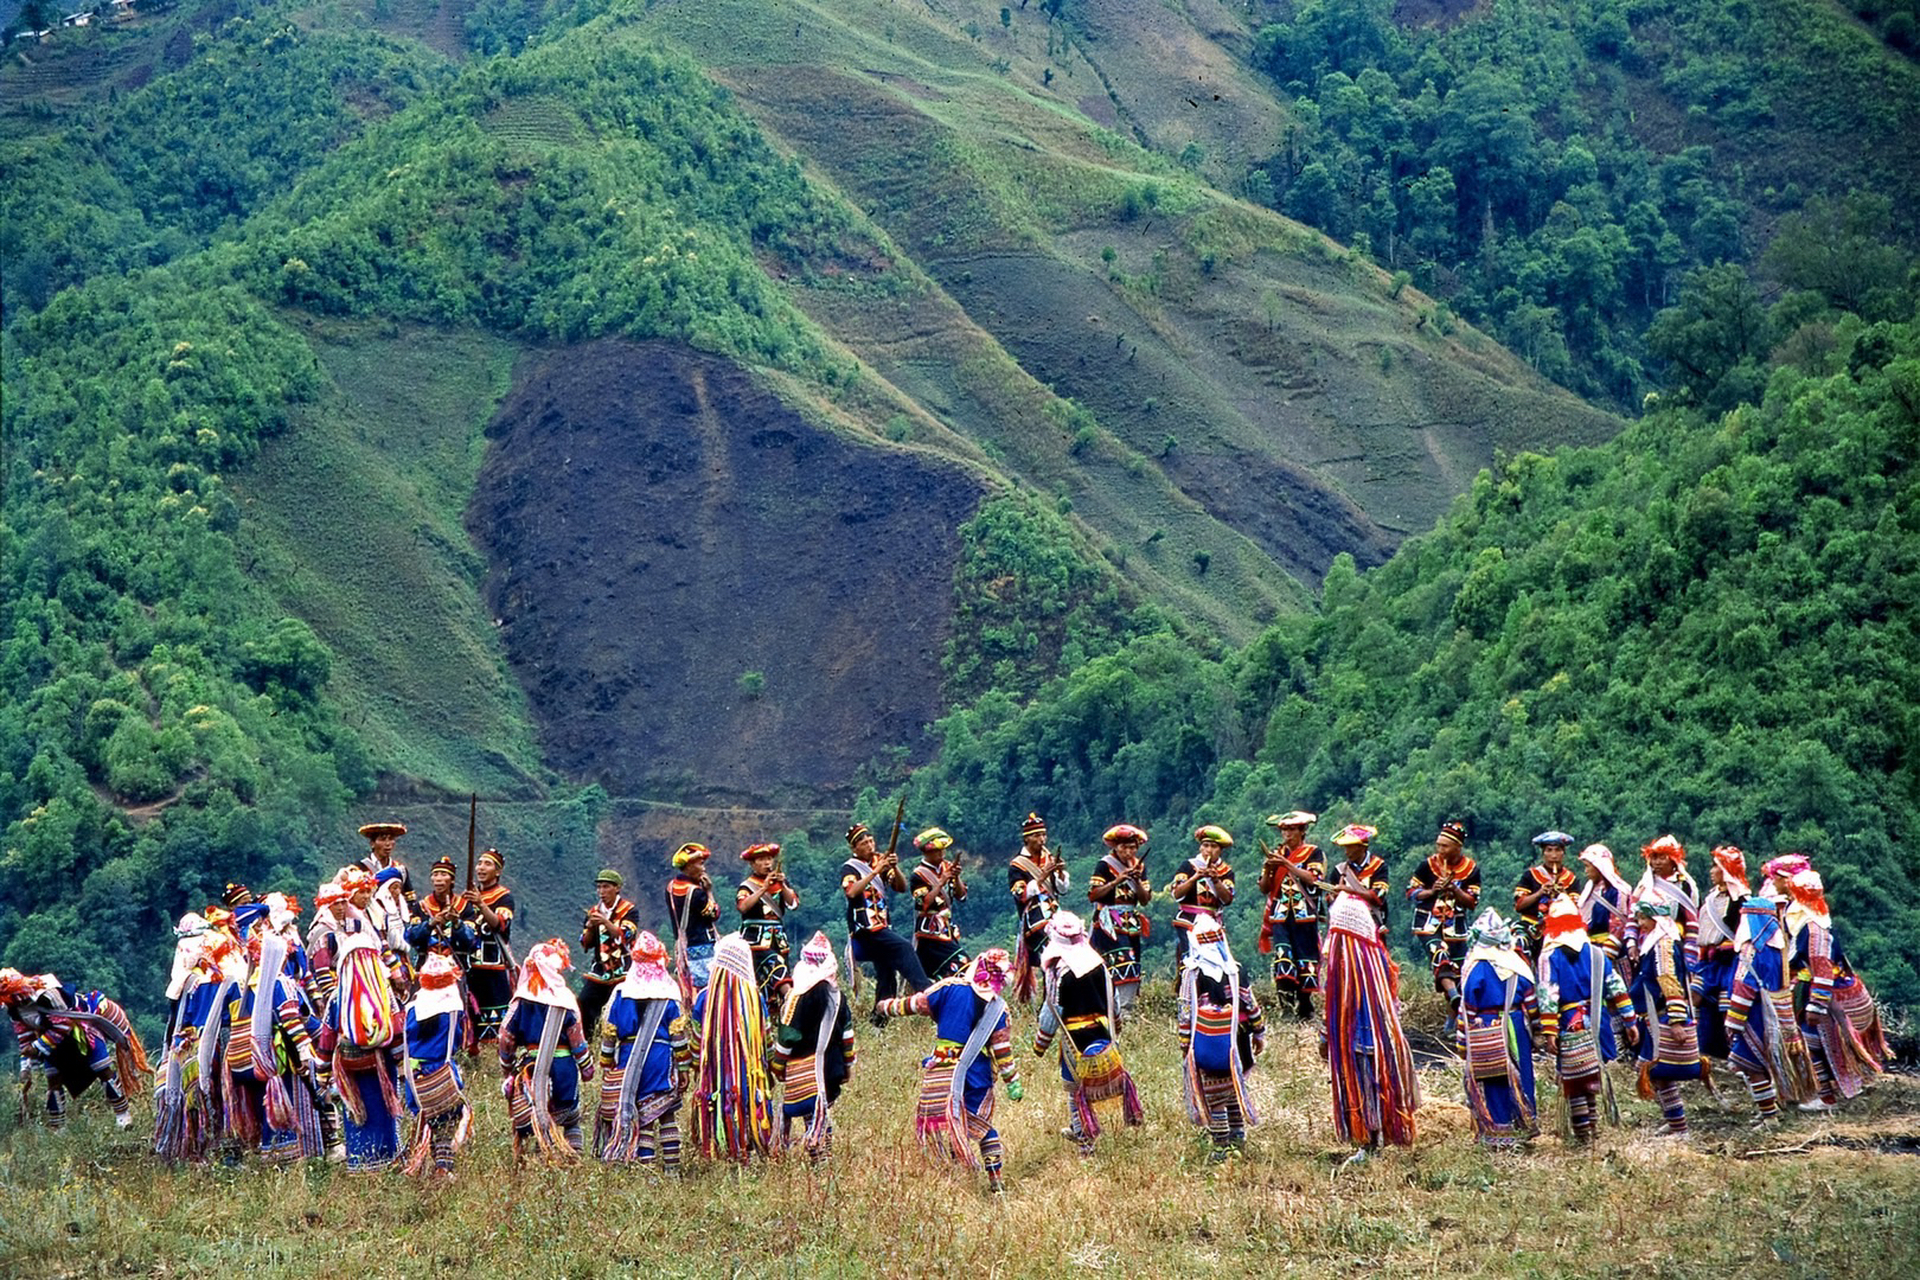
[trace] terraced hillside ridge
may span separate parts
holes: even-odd
[[[861,766],[890,746],[925,752],[924,727],[938,714],[939,660],[947,638],[958,524],[972,514],[985,488],[967,472],[905,449],[853,444],[810,423],[730,363],[670,342],[603,341],[556,352],[525,371],[487,430],[492,443],[466,517],[490,564],[484,588],[511,663],[527,690],[546,762],[568,777],[602,782],[610,791],[711,801],[783,803],[786,795],[840,795]]]
[[[820,169],[931,276],[964,316],[1013,357],[1025,375],[1090,412],[1098,425],[1057,468],[997,445],[1028,481],[1069,494],[1079,513],[1132,552],[1151,534],[1105,512],[1089,476],[1106,457],[1122,487],[1148,474],[1208,517],[1234,530],[1310,586],[1341,549],[1374,564],[1404,536],[1426,528],[1496,451],[1606,439],[1619,421],[1557,389],[1485,338],[1438,315],[1431,301],[1294,222],[1231,200],[1158,150],[1193,133],[1169,125],[1101,127],[1081,100],[1102,81],[1079,47],[1051,61],[1038,43],[1022,64],[1021,22],[968,39],[965,10],[908,11],[885,5],[793,6],[776,16],[759,7],[718,0],[713,5],[651,7],[616,38],[669,38],[706,64],[772,136]],[[809,305],[810,314],[886,376],[917,393],[966,373],[925,371],[925,350],[906,353],[891,313]],[[992,437],[991,414],[966,412],[964,394],[942,398],[962,432]],[[1269,108],[1231,126],[1234,137],[1286,123]],[[1137,105],[1124,118],[1164,117]],[[1127,76],[1150,74],[1136,58]]]

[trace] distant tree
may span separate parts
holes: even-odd
[[[1698,268],[1684,279],[1677,304],[1657,314],[1646,335],[1650,351],[1671,367],[1671,384],[1705,407],[1721,410],[1757,396],[1765,381],[1760,365],[1771,348],[1771,326],[1763,303],[1744,269],[1734,263]]]
[[[1784,216],[1761,262],[1761,269],[1790,289],[1810,290],[1821,294],[1836,309],[1868,315],[1876,294],[1898,290],[1906,274],[1909,256],[1887,241],[1892,237],[1892,201],[1885,196],[1863,192],[1852,192],[1838,200],[1815,196],[1802,211]]]

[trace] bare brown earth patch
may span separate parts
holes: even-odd
[[[958,525],[973,514],[983,491],[966,473],[905,450],[861,446],[814,426],[728,362],[673,343],[606,341],[554,352],[524,372],[487,430],[491,445],[466,521],[490,565],[484,588],[512,666],[528,693],[547,762],[572,779],[599,781],[617,795],[647,795],[690,803],[784,805],[849,794],[858,768],[890,748],[925,751],[924,728],[939,711],[940,657],[948,637]]]

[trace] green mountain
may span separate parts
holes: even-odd
[[[143,999],[156,988],[166,924],[231,879],[300,890],[355,852],[354,821],[401,814],[416,863],[457,849],[471,791],[541,934],[566,933],[595,861],[653,880],[666,849],[783,834],[797,865],[824,875],[849,806],[871,821],[914,768],[915,815],[941,813],[988,857],[1027,807],[1055,812],[1079,841],[1119,814],[1151,822],[1254,807],[1253,794],[1392,811],[1396,839],[1441,809],[1470,812],[1508,840],[1534,809],[1492,817],[1404,762],[1429,751],[1459,768],[1451,721],[1579,677],[1541,659],[1501,677],[1510,699],[1455,702],[1418,681],[1433,643],[1463,681],[1524,599],[1620,618],[1597,568],[1561,583],[1568,551],[1541,510],[1433,578],[1434,519],[1559,445],[1634,517],[1589,556],[1665,566],[1620,475],[1660,454],[1654,437],[1720,430],[1683,407],[1624,436],[1611,409],[1665,361],[1681,405],[1757,401],[1771,361],[1806,379],[1902,368],[1912,297],[1901,240],[1911,69],[1896,49],[1835,37],[1883,88],[1866,117],[1838,92],[1792,118],[1806,146],[1868,136],[1892,158],[1756,196],[1743,176],[1782,114],[1709,114],[1725,145],[1638,127],[1639,112],[1704,90],[1659,69],[1708,38],[1628,13],[1643,65],[1609,98],[1632,126],[1582,141],[1626,46],[1590,48],[1526,7],[1403,31],[1376,13],[1343,35],[1316,9],[1256,14],[1207,6],[555,5],[180,5],[13,46],[0,76],[0,257],[6,268],[4,705],[0,705],[0,962],[57,970]],[[1878,754],[1809,727],[1838,779],[1813,807],[1783,807],[1772,773],[1714,821],[1755,844],[1903,832],[1904,738]],[[1486,783],[1600,817],[1607,781],[1720,777],[1692,755],[1666,760],[1622,710],[1587,775],[1558,781],[1532,754],[1482,761]],[[1650,199],[1661,217],[1652,260],[1603,252]],[[1383,181],[1393,235],[1339,222],[1334,208]],[[1405,142],[1380,151],[1329,113],[1400,113]],[[1667,698],[1688,739],[1734,725],[1725,710]],[[1393,723],[1394,753],[1320,749]],[[1265,661],[1289,670],[1291,701],[1243,675]],[[1891,665],[1856,673],[1863,698],[1905,677]],[[1452,148],[1452,238],[1433,157]],[[1475,150],[1476,110],[1514,121]],[[1669,799],[1620,812],[1685,826]],[[1741,265],[1790,290],[1768,310]],[[1096,678],[1126,692],[1066,714]],[[1335,204],[1303,204],[1317,162]],[[1719,484],[1731,505],[1753,502],[1745,473]],[[1808,532],[1819,600],[1836,586]],[[1338,622],[1364,598],[1379,626]],[[1766,413],[1793,413],[1782,374]],[[1485,318],[1523,360],[1460,317]],[[1458,739],[1486,755],[1490,723]]]

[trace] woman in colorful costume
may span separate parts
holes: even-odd
[[[1610,1123],[1618,1124],[1618,1114],[1604,1066],[1620,1056],[1613,1020],[1618,1018],[1628,1045],[1638,1045],[1640,1031],[1627,990],[1603,947],[1590,939],[1586,919],[1576,902],[1563,895],[1550,901],[1542,920],[1542,944],[1537,966],[1537,993],[1542,1047],[1555,1064],[1558,1081],[1567,1103],[1574,1142],[1588,1143],[1594,1140],[1603,1096]]]
[[[187,940],[186,972],[169,1030],[167,1048],[156,1093],[155,1153],[168,1161],[204,1161],[226,1136],[225,1090],[213,1087],[222,1075],[221,1060],[233,994],[246,977],[245,959],[230,934],[210,928]]]
[[[1779,917],[1779,902],[1768,896],[1750,896],[1742,900],[1734,943],[1736,959],[1725,1019],[1729,1045],[1728,1061],[1745,1079],[1756,1110],[1755,1128],[1767,1127],[1778,1120],[1780,1102],[1805,1103],[1818,1095],[1813,1063],[1794,1014],[1791,970],[1787,956],[1787,936]]]
[[[934,1019],[937,1037],[933,1053],[923,1061],[915,1129],[923,1147],[949,1160],[987,1173],[990,1191],[1003,1191],[1001,1139],[992,1122],[995,1076],[1004,1083],[1009,1100],[1018,1101],[1024,1096],[1011,1049],[1010,1029],[1004,997],[1016,963],[1006,950],[992,947],[974,958],[963,977],[945,980],[922,992],[878,1003],[876,1010],[886,1016],[922,1015]]]
[[[1044,1056],[1057,1040],[1060,1071],[1069,1104],[1069,1131],[1083,1156],[1092,1156],[1101,1127],[1099,1111],[1119,1111],[1127,1125],[1143,1124],[1144,1110],[1116,1042],[1122,1019],[1109,970],[1089,939],[1082,919],[1063,909],[1047,922],[1049,942],[1041,958],[1044,1000],[1034,1042],[1034,1053]]]
[[[357,866],[341,870],[334,890],[315,901],[329,908],[337,924],[323,940],[324,953],[331,957],[336,986],[326,1019],[323,1047],[331,1040],[332,1078],[342,1102],[347,1167],[356,1171],[379,1171],[400,1157],[402,1105],[397,1078],[404,1049],[404,1005],[383,951],[383,936],[367,913],[375,898],[376,876]]]
[[[151,1070],[142,1044],[119,1004],[98,991],[78,993],[50,974],[29,976],[12,969],[0,969],[0,1002],[6,1007],[20,1054],[22,1070],[37,1069],[47,1078],[46,1117],[50,1129],[63,1128],[68,1097],[76,1097],[98,1080],[114,1114],[118,1129],[131,1126],[130,1096],[143,1090]]]
[[[1735,935],[1739,927],[1741,903],[1749,896],[1744,853],[1735,846],[1725,845],[1711,849],[1710,884],[1697,912],[1692,991],[1701,1029],[1701,1052],[1711,1059],[1726,1060],[1730,1047],[1725,1022],[1727,1004],[1733,984],[1736,961]]]
[[[1698,1027],[1692,1002],[1682,934],[1674,916],[1680,908],[1674,902],[1651,896],[1640,899],[1635,906],[1638,962],[1629,990],[1646,1028],[1638,1050],[1641,1063],[1639,1093],[1644,1099],[1659,1101],[1664,1119],[1664,1136],[1683,1137],[1688,1133],[1688,1123],[1679,1085],[1686,1080],[1710,1080],[1710,1066],[1699,1052]]]
[[[454,1056],[468,1036],[466,1001],[462,992],[460,964],[449,954],[430,955],[419,972],[419,990],[407,1008],[405,1034],[407,1102],[418,1119],[404,1168],[408,1174],[417,1176],[427,1170],[429,1159],[434,1178],[450,1181],[454,1174],[454,1155],[470,1133],[472,1112],[464,1091],[464,1079]]]
[[[1244,1145],[1246,1129],[1259,1123],[1246,1078],[1266,1040],[1262,1009],[1232,956],[1221,921],[1205,911],[1192,918],[1181,975],[1178,1033],[1184,1052],[1186,1099],[1189,1118],[1212,1136],[1214,1161],[1222,1161]]]
[[[767,1012],[754,973],[751,950],[738,933],[721,938],[714,951],[709,984],[694,998],[691,1019],[693,1138],[703,1157],[744,1163],[757,1155],[769,1155],[775,1146],[773,1089],[767,1070]]]
[[[1876,1005],[1863,980],[1853,971],[1834,932],[1821,878],[1809,865],[1782,876],[1776,873],[1776,884],[1784,878],[1789,896],[1783,916],[1796,980],[1795,1005],[1800,1011],[1799,1023],[1810,1051],[1818,1087],[1818,1097],[1800,1105],[1803,1111],[1823,1111],[1859,1094],[1883,1071],[1888,1052]]]
[[[1329,928],[1323,951],[1323,997],[1325,1016],[1322,1050],[1330,1067],[1335,1127],[1340,1137],[1358,1148],[1349,1161],[1358,1161],[1385,1143],[1411,1147],[1415,1139],[1415,1114],[1422,1102],[1419,1082],[1398,1011],[1398,971],[1382,938],[1382,925],[1376,922],[1371,894],[1340,891],[1328,912]]]
[[[326,1130],[321,1117],[330,1105],[316,1041],[322,1024],[290,971],[290,952],[285,934],[269,927],[255,927],[245,945],[252,969],[232,1006],[231,1029],[225,1059],[231,1126],[243,1142],[257,1142],[259,1154],[268,1160],[283,1161],[320,1157],[326,1148]]]
[[[850,1079],[856,1057],[850,1002],[844,999],[837,982],[838,963],[826,933],[817,931],[801,952],[782,1014],[772,1067],[775,1077],[783,1083],[781,1142],[788,1142],[794,1120],[803,1123],[803,1143],[811,1164],[821,1164],[830,1156],[832,1131],[830,1109]]]
[[[1462,965],[1461,1001],[1457,1047],[1463,1056],[1465,1094],[1476,1137],[1485,1145],[1498,1148],[1515,1146],[1538,1135],[1537,1097],[1533,1067],[1533,1043],[1528,1024],[1536,1021],[1534,972],[1524,953],[1518,950],[1512,929],[1495,908],[1482,912],[1468,934],[1468,949]]]
[[[613,994],[603,1021],[599,1053],[602,1076],[594,1149],[603,1162],[657,1167],[675,1176],[681,1169],[681,1137],[677,1114],[688,1085],[689,1053],[677,982],[668,974],[666,948],[653,932],[642,930],[635,944],[629,970]]]
[[[580,1083],[593,1080],[594,1064],[588,1055],[579,1002],[566,985],[565,974],[573,966],[566,941],[556,937],[531,948],[522,966],[519,985],[502,1024],[497,1046],[517,1158],[524,1158],[530,1151],[551,1162],[570,1163],[581,1153]]]
[[[1685,867],[1686,848],[1673,836],[1667,833],[1649,842],[1640,850],[1647,866],[1633,889],[1634,921],[1626,942],[1630,968],[1637,968],[1643,949],[1639,928],[1638,903],[1649,900],[1668,903],[1672,908],[1671,916],[1689,976],[1697,959],[1697,918],[1701,896],[1697,884]]]
[[[1585,922],[1588,939],[1600,947],[1615,965],[1623,982],[1628,980],[1629,972],[1625,944],[1633,923],[1631,912],[1632,890],[1616,867],[1611,850],[1605,844],[1595,843],[1584,847],[1579,856],[1587,876],[1575,900]]]

